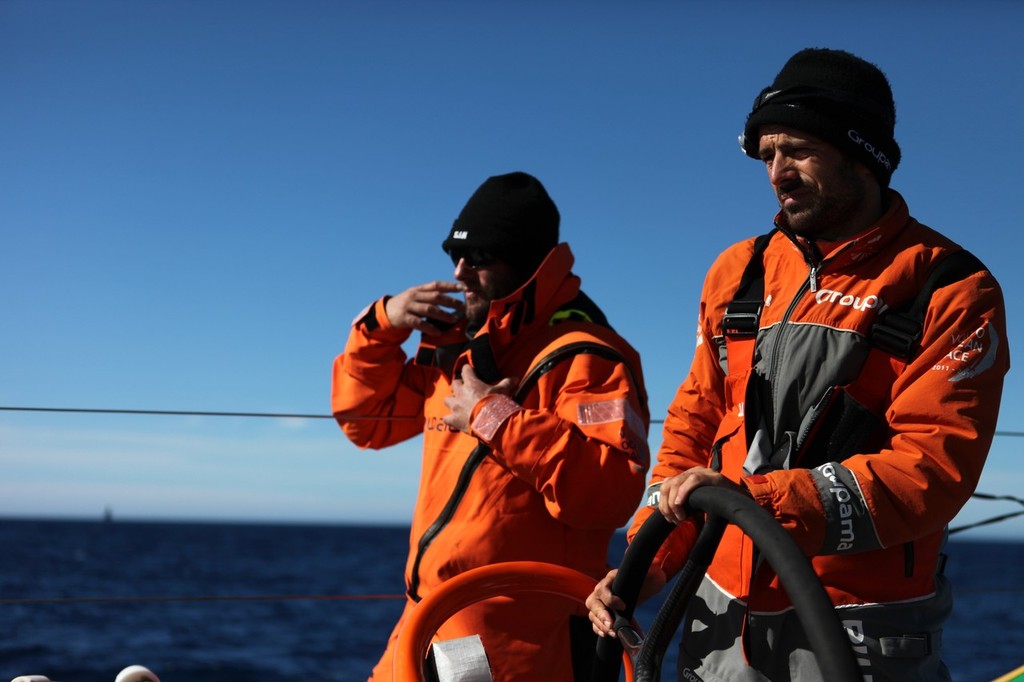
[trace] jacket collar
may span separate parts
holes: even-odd
[[[567,243],[563,243],[556,246],[548,255],[531,278],[509,296],[491,302],[487,320],[476,336],[489,335],[491,345],[496,348],[506,345],[519,334],[530,331],[539,326],[547,326],[550,319],[559,306],[575,297],[580,287],[580,279],[570,271],[575,260]]]
[[[575,260],[567,243],[562,243],[553,248],[531,278],[509,296],[491,302],[487,319],[484,325],[470,341],[468,358],[464,355],[454,368],[455,373],[460,370],[461,361],[468,360],[482,379],[490,383],[500,380],[506,373],[500,370],[504,359],[517,338],[538,333],[549,325],[552,317],[561,305],[575,298],[580,288],[580,279],[570,271]]]
[[[846,241],[834,243],[826,253],[819,253],[809,240],[792,233],[786,224],[785,218],[781,211],[775,216],[775,225],[806,254],[816,254],[815,260],[832,260],[837,268],[866,260],[881,250],[893,241],[907,225],[910,219],[908,206],[902,196],[894,190],[888,189],[888,208],[875,224]]]

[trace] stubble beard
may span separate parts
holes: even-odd
[[[810,202],[804,206],[790,207],[783,205],[780,198],[780,207],[792,232],[808,239],[818,239],[837,240],[849,234],[851,225],[859,215],[867,196],[867,189],[864,182],[856,173],[851,163],[841,167],[838,181],[833,185],[842,188],[842,191],[825,194],[819,188],[815,188]]]
[[[481,328],[482,328],[486,321],[490,305],[490,301],[477,300],[474,304],[467,304],[465,312],[469,332],[473,334]]]

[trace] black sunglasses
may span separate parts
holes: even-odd
[[[476,269],[490,265],[498,259],[488,252],[478,249],[453,249],[448,252],[454,266],[458,266],[459,262],[464,260],[466,265],[472,269]]]

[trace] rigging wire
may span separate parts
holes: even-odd
[[[108,414],[172,416],[238,417],[251,418],[335,419],[332,414],[254,412],[183,410],[168,410],[85,408],[52,407],[0,406],[1,411]],[[949,533],[952,534],[1024,515],[1024,509],[1014,512],[989,518],[966,525],[950,529]],[[349,421],[390,420],[399,421],[418,419],[414,416],[364,416],[354,415],[344,418]],[[1008,495],[999,496],[976,492],[971,497],[979,499],[1016,502],[1024,506],[1024,500]],[[996,430],[993,435],[1000,437],[1024,437],[1024,431],[1004,431]],[[650,423],[655,424],[664,423],[664,419],[652,419]],[[0,599],[0,604],[6,603]]]
[[[223,601],[350,601],[389,600],[405,599],[405,594],[376,594],[372,595],[304,595],[202,596],[106,597],[14,598],[0,598],[0,605],[106,603],[204,602]],[[0,406],[0,411],[139,415],[262,418],[335,419],[331,414],[183,410],[166,410],[7,406],[6,406]],[[1024,508],[1017,511],[990,518],[948,530],[950,535],[1024,515]],[[975,492],[972,497],[986,500],[1015,502],[1024,507],[1024,499],[1008,495],[997,495]],[[350,420],[411,420],[419,417],[387,417],[351,416]],[[997,431],[993,435],[1007,437],[1024,437],[1024,431]],[[664,419],[651,419],[652,424],[663,423]]]
[[[239,417],[254,418],[287,418],[310,419],[335,419],[334,415],[328,414],[302,413],[246,412],[224,411],[129,409],[117,408],[87,408],[0,406],[0,411],[109,414],[176,416]],[[419,418],[411,416],[354,416],[344,418],[349,421],[364,420],[409,420]],[[1004,437],[1024,437],[1024,431],[1006,431],[996,430],[993,435]],[[652,424],[664,423],[665,419],[651,419]]]
[[[114,409],[92,408],[24,407],[6,406],[0,406],[0,411],[48,412],[73,413],[112,414],[178,416],[244,417],[259,418],[295,418],[318,419],[333,419],[333,415],[293,413],[245,412],[182,410]]]
[[[1024,509],[1014,512],[1000,515],[962,526],[956,527],[949,530],[950,535],[982,526],[1002,521],[1019,516],[1024,515]],[[986,493],[976,492],[972,494],[972,498],[994,501],[1010,501],[1015,502],[1024,507],[1024,499],[1008,495],[994,495]]]

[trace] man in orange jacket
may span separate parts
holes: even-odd
[[[699,527],[684,505],[698,486],[725,486],[746,492],[786,529],[807,556],[839,613],[866,680],[950,680],[941,658],[941,629],[952,608],[951,589],[941,570],[945,528],[975,490],[994,433],[1004,377],[1009,365],[1002,294],[994,277],[955,243],[913,219],[903,198],[888,186],[901,154],[894,137],[895,108],[888,80],[876,66],[842,50],[808,49],[794,54],[755,102],[740,142],[746,154],[763,162],[780,207],[771,234],[732,245],[712,264],[702,291],[696,352],[690,370],[669,409],[651,484],[661,487],[655,505],[677,527],[656,557],[642,594],[653,594],[684,564]],[[758,561],[750,542],[736,527],[728,528],[683,623],[679,659],[680,679],[709,681],[818,680],[822,676],[788,596],[770,566]],[[611,573],[587,600],[597,634],[612,634],[608,606],[623,607],[610,591]],[[974,263],[936,283],[928,282],[933,272],[955,272],[947,263]],[[647,507],[636,518],[630,538],[653,510]]]
[[[453,224],[443,247],[455,266],[453,282],[436,281],[379,299],[355,319],[344,351],[334,362],[332,410],[344,433],[360,447],[382,448],[423,433],[424,445],[420,489],[413,516],[406,574],[408,601],[371,680],[391,682],[395,643],[402,626],[419,601],[442,583],[470,569],[498,562],[532,560],[569,567],[597,579],[606,574],[609,541],[614,530],[629,521],[643,493],[649,458],[646,441],[649,418],[639,356],[611,327],[598,307],[581,291],[568,244],[558,242],[559,212],[540,182],[524,172],[491,177],[476,190]],[[589,663],[595,641],[582,607],[548,595],[489,600],[463,610],[439,629],[438,641],[480,635],[496,681],[572,680],[574,664]],[[407,360],[401,346],[415,330],[423,335],[415,358]]]

